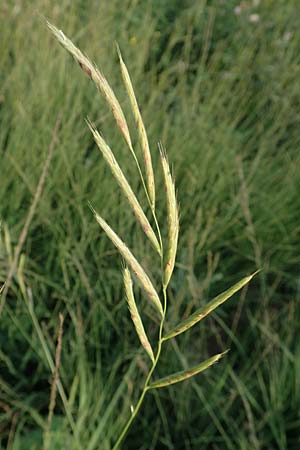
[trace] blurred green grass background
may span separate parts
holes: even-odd
[[[0,449],[40,450],[48,411],[51,375],[37,331],[36,318],[48,347],[54,356],[59,311],[65,316],[60,374],[75,422],[75,436],[71,431],[61,399],[57,399],[49,449],[109,449],[127,419],[146,368],[128,313],[121,284],[120,259],[92,217],[86,202],[90,201],[134,249],[145,266],[152,269],[155,256],[145,243],[83,120],[87,116],[96,122],[121,162],[134,188],[144,200],[133,165],[104,102],[67,53],[56,44],[38,14],[44,15],[64,32],[97,63],[112,85],[125,110],[129,112],[113,41],[118,41],[131,74],[151,144],[155,168],[159,173],[158,139],[166,146],[176,177],[181,214],[181,230],[177,265],[170,291],[169,324],[258,268],[263,269],[251,285],[191,332],[169,343],[160,370],[165,374],[196,363],[219,350],[232,349],[219,365],[193,380],[149,396],[123,447],[128,449],[300,450],[300,343],[299,339],[300,253],[300,180],[299,139],[300,99],[300,21],[298,0],[238,1],[139,0],[71,1],[32,0],[27,2],[2,0],[0,7],[0,147],[1,155],[0,212],[1,216],[0,281],[5,281],[45,160],[57,116],[62,120],[47,179],[22,252],[22,268],[15,274],[0,321]],[[161,224],[165,220],[161,178],[157,178]],[[22,282],[31,298],[24,300]]]

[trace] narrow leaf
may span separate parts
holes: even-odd
[[[223,303],[230,298],[238,291],[244,287],[257,273],[257,271],[251,275],[244,278],[230,288],[219,295],[212,300],[207,304],[200,308],[188,318],[181,322],[173,329],[166,334],[163,338],[163,340],[167,340],[175,336],[184,332],[190,328],[201,320],[209,314],[215,309]]]
[[[157,239],[155,234],[142,208],[126,178],[117,161],[116,160],[112,151],[103,138],[91,123],[88,120],[87,123],[92,133],[96,143],[102,154],[110,167],[113,174],[121,188],[127,199],[135,215],[143,230],[151,242],[156,251],[160,254],[160,246]]]
[[[174,268],[177,250],[178,237],[179,229],[179,215],[175,189],[174,181],[171,174],[169,164],[167,158],[166,152],[161,145],[159,145],[162,167],[163,171],[167,203],[168,231],[168,242],[166,254],[164,258],[164,275],[163,282],[165,287],[167,287],[173,272]]]
[[[93,208],[91,208],[94,214],[96,219],[99,224],[116,247],[134,273],[141,286],[144,290],[155,307],[160,313],[163,317],[163,311],[161,303],[158,295],[153,285],[145,271],[136,259],[132,253],[126,245],[113,230],[101,216],[99,216]]]
[[[216,355],[206,360],[200,364],[192,368],[182,371],[173,374],[160,379],[156,381],[149,385],[149,389],[155,389],[165,387],[185,380],[205,370],[215,363],[221,359],[228,350],[224,352]]]
[[[146,173],[147,186],[150,200],[153,209],[155,209],[155,184],[152,163],[151,155],[146,131],[142,118],[131,81],[129,73],[127,68],[123,60],[119,47],[117,46],[118,53],[123,80],[127,91],[131,106],[134,118],[138,129],[139,137],[141,145],[143,152],[144,161]]]
[[[128,267],[124,267],[123,276],[125,289],[128,305],[132,320],[134,324],[137,334],[142,345],[146,351],[150,358],[153,363],[154,361],[154,356],[152,348],[145,331],[140,315],[137,308],[134,296],[132,279]]]

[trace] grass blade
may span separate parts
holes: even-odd
[[[168,226],[168,243],[166,255],[164,259],[164,266],[163,283],[165,287],[167,287],[173,272],[177,250],[178,237],[179,229],[179,215],[175,189],[174,181],[171,174],[169,164],[167,158],[166,152],[160,144],[159,146],[162,166],[163,170],[167,202]]]
[[[163,311],[161,303],[158,295],[154,287],[147,274],[123,241],[119,237],[106,222],[102,217],[98,215],[92,207],[92,210],[98,223],[105,232],[110,239],[117,248],[127,263],[130,267],[137,278],[140,284],[157,310],[160,312],[161,316],[163,316]]]
[[[155,210],[155,185],[153,169],[151,155],[146,130],[142,118],[131,81],[129,73],[127,68],[123,60],[119,47],[117,45],[117,48],[120,64],[123,79],[127,92],[130,102],[133,114],[138,130],[139,137],[143,153],[145,167],[148,192],[151,203],[152,209]]]
[[[156,389],[169,386],[185,380],[201,372],[202,372],[221,359],[228,350],[224,352],[216,355],[206,360],[198,365],[186,370],[181,371],[157,380],[149,385],[149,389]]]
[[[147,236],[150,240],[153,246],[159,254],[161,253],[160,246],[154,232],[137,199],[124,174],[115,158],[113,153],[103,138],[91,123],[87,121],[89,127],[92,133],[96,143],[104,157],[111,169],[113,174],[124,193],[135,215],[143,230]]]
[[[198,309],[198,310],[185,320],[181,322],[173,329],[166,334],[163,338],[163,340],[167,340],[174,337],[179,334],[183,333],[201,320],[209,314],[215,309],[223,303],[230,298],[238,291],[244,287],[258,272],[258,271],[251,275],[244,278],[235,284],[230,288],[217,296],[206,305]]]
[[[148,339],[139,313],[136,304],[134,296],[132,278],[128,267],[124,267],[123,276],[126,295],[129,309],[131,316],[133,322],[140,341],[145,350],[149,356],[152,362],[154,362],[154,356],[152,348],[150,343]]]

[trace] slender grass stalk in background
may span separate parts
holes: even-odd
[[[57,343],[55,355],[55,368],[51,385],[50,401],[49,406],[48,416],[46,428],[44,432],[44,441],[43,450],[48,450],[50,443],[50,433],[56,401],[57,386],[59,378],[59,369],[61,358],[62,344],[63,328],[64,316],[61,314],[59,314],[59,326],[58,330]]]
[[[178,383],[203,371],[219,360],[225,352],[213,356],[194,367],[168,375],[155,381],[152,378],[161,355],[163,343],[167,340],[187,330],[225,301],[249,282],[254,275],[245,278],[186,319],[165,335],[164,328],[168,304],[167,290],[175,265],[179,227],[179,216],[174,181],[172,177],[165,150],[160,144],[160,152],[166,195],[168,236],[166,245],[161,240],[161,230],[154,213],[155,197],[155,185],[150,152],[146,133],[129,75],[119,49],[118,51],[122,73],[144,154],[145,171],[147,177],[146,182],[139,167],[138,159],[133,149],[126,120],[116,97],[106,80],[89,60],[64,34],[48,22],[48,27],[63,46],[72,55],[82,68],[95,83],[104,96],[112,111],[118,125],[137,163],[139,174],[146,192],[155,223],[158,236],[156,237],[129,183],[119,165],[111,149],[95,128],[87,122],[96,142],[126,197],[145,233],[159,253],[161,260],[156,262],[161,268],[161,289],[156,288],[140,262],[135,257],[126,244],[99,214],[93,209],[96,220],[125,260],[128,266],[124,270],[124,278],[125,290],[133,323],[139,338],[152,363],[147,375],[137,402],[114,445],[113,450],[120,448],[125,436],[138,413],[148,391]],[[153,352],[151,344],[143,324],[141,314],[138,309],[134,297],[134,286],[131,278],[130,269],[160,315],[156,345],[156,351]]]
[[[2,294],[0,301],[0,318],[5,304],[7,294],[9,289],[15,272],[17,268],[18,263],[27,235],[31,222],[36,211],[37,206],[40,198],[42,194],[43,188],[49,168],[52,157],[57,140],[61,117],[59,113],[53,130],[52,138],[48,150],[47,155],[38,183],[27,217],[19,237],[18,242],[11,265],[5,282],[0,291]]]

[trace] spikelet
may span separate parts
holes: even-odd
[[[181,322],[174,328],[167,333],[163,338],[163,340],[167,340],[176,336],[186,331],[204,318],[208,315],[215,309],[226,301],[230,298],[237,292],[250,282],[250,280],[260,271],[256,271],[256,272],[242,279],[231,287],[222,293],[215,297],[215,298],[205,305],[196,310],[193,314],[186,319]]]
[[[102,217],[97,214],[95,210],[91,207],[97,221],[102,228],[113,243],[117,248],[129,266],[132,270],[140,284],[146,293],[149,299],[160,313],[163,318],[163,311],[161,303],[158,295],[153,285],[145,271],[139,263],[126,245],[112,229]]]
[[[163,283],[165,287],[167,287],[173,272],[177,250],[178,237],[179,229],[179,215],[175,189],[174,181],[171,174],[165,150],[163,148],[159,143],[159,146],[165,186],[167,202],[168,226],[168,242],[166,255],[164,259],[164,270]]]
[[[152,362],[154,362],[154,356],[152,348],[150,343],[147,337],[140,315],[137,308],[134,296],[132,278],[128,267],[125,267],[123,271],[123,277],[126,295],[127,300],[129,309],[131,316],[133,322],[140,341],[145,350],[149,356]]]
[[[150,384],[148,389],[155,389],[169,386],[176,383],[183,381],[205,370],[220,360],[225,354],[228,350],[220,354],[215,355],[196,366],[192,368],[172,374],[163,378],[159,379],[154,382]]]
[[[81,68],[95,84],[104,97],[109,106],[110,107],[117,124],[123,136],[131,151],[133,152],[131,139],[127,123],[124,114],[118,101],[112,89],[106,79],[94,65],[90,61],[73,43],[69,38],[67,38],[63,32],[47,21],[47,25],[55,37],[64,48],[70,53]]]
[[[145,167],[147,184],[148,192],[151,203],[152,209],[155,210],[155,184],[152,163],[151,155],[146,131],[142,118],[131,81],[129,73],[127,68],[124,62],[118,45],[117,48],[123,80],[127,91],[135,121],[138,128],[139,137],[141,146],[143,151],[144,163]]]
[[[143,230],[151,242],[153,246],[160,255],[160,251],[161,252],[159,243],[153,230],[138,201],[127,180],[119,165],[114,156],[110,148],[102,137],[89,121],[86,121],[92,133],[96,143],[104,157],[111,169],[113,174],[124,193],[135,215]]]

